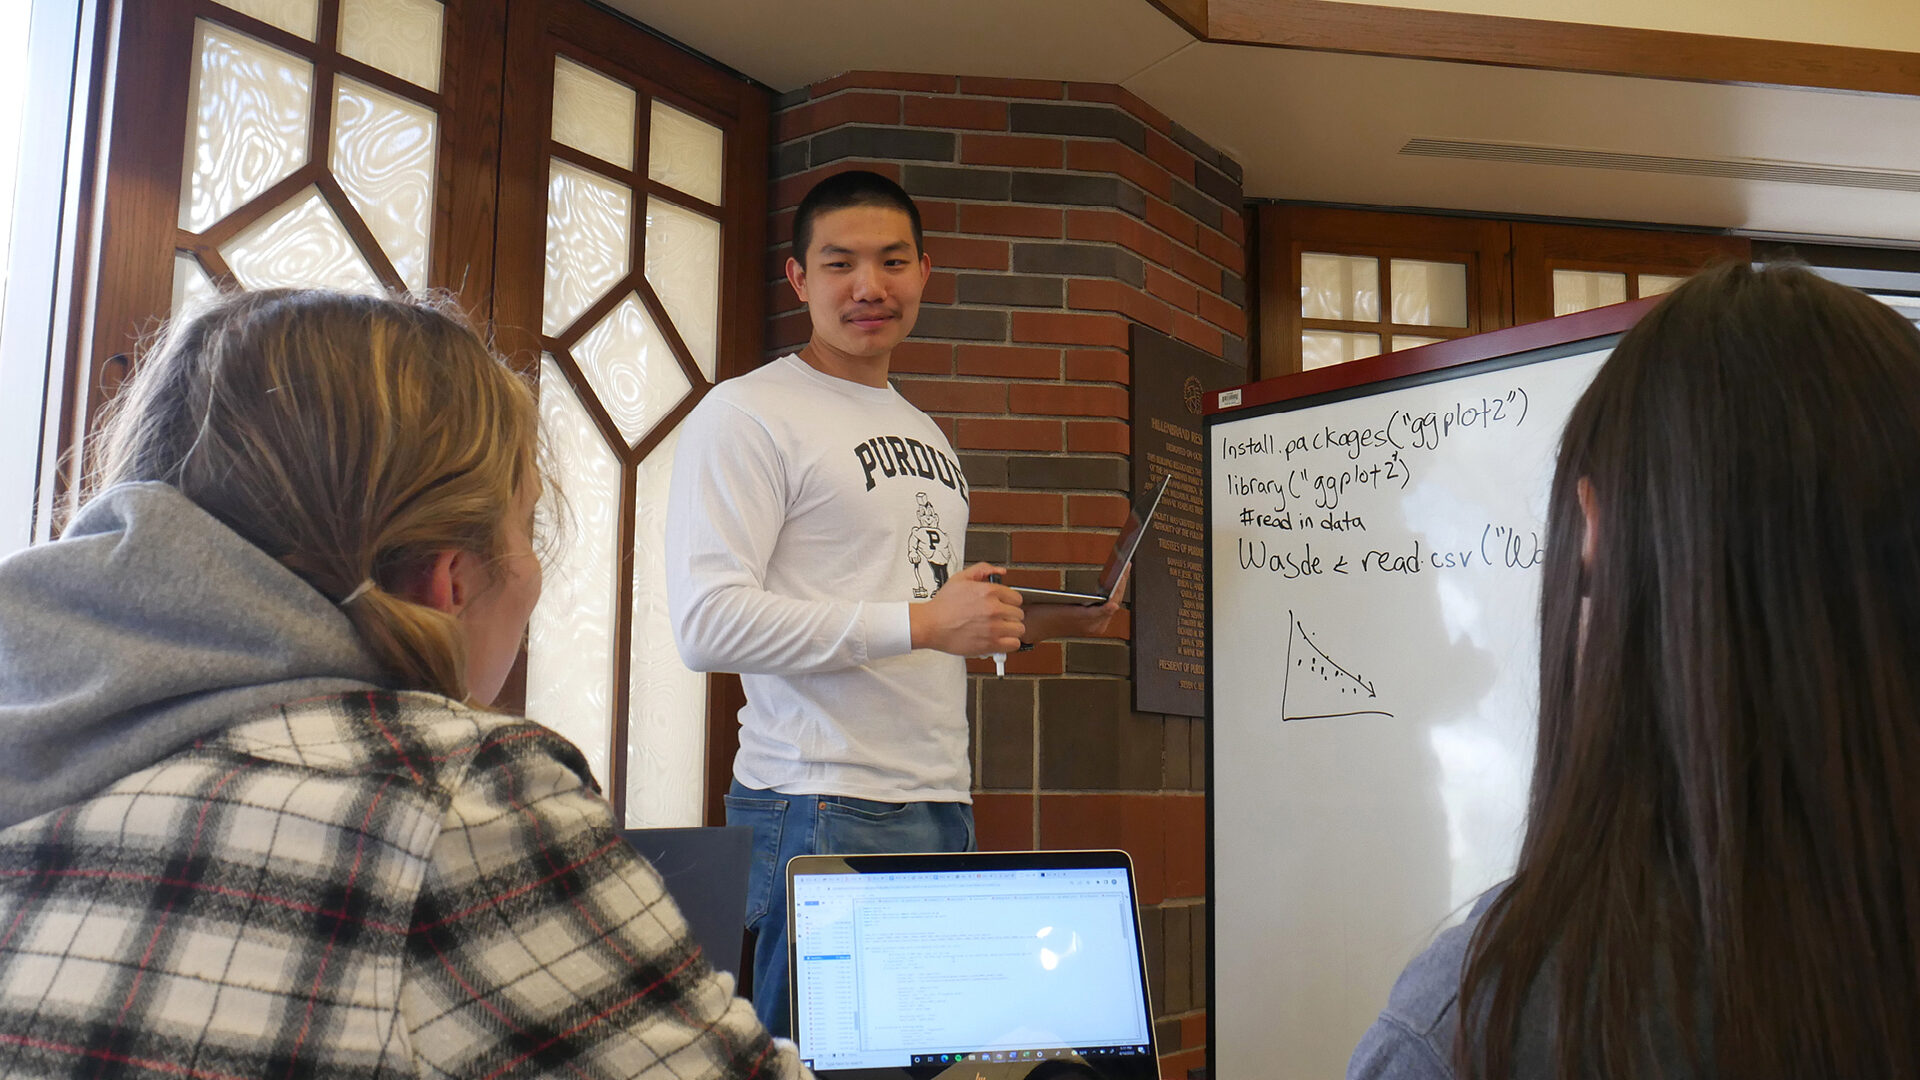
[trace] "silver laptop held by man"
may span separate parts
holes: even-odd
[[[1017,586],[1013,588],[1029,603],[1052,603],[1082,605],[1101,605],[1107,603],[1120,583],[1130,561],[1148,531],[1158,506],[1170,483],[1171,474],[1166,474],[1160,482],[1133,503],[1127,519],[1103,568],[1096,591],[1090,593]]]

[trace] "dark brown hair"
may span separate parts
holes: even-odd
[[[792,256],[805,270],[814,221],[821,214],[857,206],[873,206],[896,209],[906,214],[909,219],[916,255],[925,251],[921,217],[916,205],[904,189],[892,180],[875,172],[855,169],[837,173],[820,180],[803,197],[796,211],[792,227]]]
[[[1920,476],[1920,332],[1873,299],[1795,267],[1710,269],[1684,284],[1624,336],[1571,414],[1551,494],[1541,613],[1540,726],[1529,818],[1515,876],[1476,929],[1462,979],[1460,1064],[1472,1076],[1509,1077],[1523,1014],[1551,1024],[1554,1076],[1625,1077],[1684,1071],[1726,1077],[1920,1077]],[[1590,485],[1597,537],[1590,560],[1583,560],[1582,484]]]
[[[407,600],[394,589],[437,550],[456,549],[500,557],[501,527],[521,486],[537,476],[538,408],[530,386],[484,345],[450,301],[432,297],[379,297],[320,290],[277,289],[228,294],[175,320],[143,357],[131,381],[114,400],[100,434],[90,488],[131,481],[164,481],[338,603],[370,578],[375,586],[342,607],[364,642],[400,688],[431,690],[461,700],[467,695],[463,631],[454,616]]]

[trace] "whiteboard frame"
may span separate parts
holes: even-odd
[[[1624,333],[1661,300],[1650,297],[1552,319],[1456,339],[1207,393],[1203,399],[1203,435],[1208,451],[1202,459],[1202,489],[1210,498],[1213,488],[1212,436],[1216,425],[1280,411],[1288,403],[1307,398],[1326,399],[1298,406],[1304,408],[1357,398],[1410,385],[1448,380],[1498,368],[1501,360],[1551,349],[1564,356],[1580,343]],[[1217,925],[1215,788],[1215,687],[1218,673],[1209,671],[1205,691],[1207,964],[1207,1069],[1213,1078],[1218,1043],[1218,957],[1220,942]],[[1215,621],[1213,544],[1203,545],[1207,599],[1205,621],[1206,655],[1215,654]],[[1212,513],[1208,506],[1207,523],[1211,529]],[[1222,398],[1235,404],[1223,408]]]

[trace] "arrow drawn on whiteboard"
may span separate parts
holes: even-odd
[[[1352,707],[1378,699],[1374,685],[1337,663],[1313,642],[1308,632],[1293,612],[1289,611],[1290,628],[1283,686],[1281,720],[1286,721],[1372,715],[1392,717],[1393,713],[1378,709]]]

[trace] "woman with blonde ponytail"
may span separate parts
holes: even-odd
[[[0,1075],[163,1077],[787,1077],[805,1075],[791,1044],[775,1042],[700,955],[655,873],[626,845],[577,748],[538,724],[493,711],[541,588],[533,516],[542,491],[535,395],[443,302],[275,289],[229,295],[168,327],[113,405],[95,449],[89,497],[61,538],[0,561]]]

